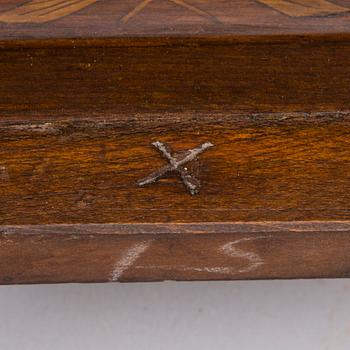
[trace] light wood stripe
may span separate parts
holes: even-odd
[[[99,0],[53,0],[41,1],[43,0],[35,1],[35,0],[8,11],[0,15],[0,22],[15,23],[42,23],[52,21],[76,12],[98,1]]]
[[[350,11],[348,9],[337,5],[326,0],[295,0],[291,1],[283,0],[257,0],[260,2],[291,17],[321,16],[324,16],[341,13]]]

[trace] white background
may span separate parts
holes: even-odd
[[[194,283],[170,282],[149,284],[112,284],[13,286],[0,286],[0,350],[54,350],[58,349],[71,350],[149,349],[232,350],[326,350],[350,349],[350,280],[311,280],[305,281],[206,282]]]

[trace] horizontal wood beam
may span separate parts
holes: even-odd
[[[35,283],[131,281],[253,279],[272,278],[299,278],[350,277],[350,221],[340,222],[257,222],[182,224],[115,224],[0,226],[0,284],[26,283]]]
[[[97,38],[154,36],[163,37],[175,36],[222,35],[230,35],[295,34],[336,33],[349,32],[350,6],[349,1],[317,0],[305,0],[301,1],[285,0],[274,1],[270,0],[220,0],[206,1],[176,0],[140,1],[121,0],[117,1],[109,0],[69,0],[45,2],[41,1],[6,0],[0,3],[0,39],[6,39],[10,40],[15,37],[24,39],[41,38]]]
[[[0,163],[1,171],[0,192],[0,225],[19,224],[138,222],[200,222],[282,220],[349,220],[350,186],[350,116],[345,113],[307,114],[299,113],[291,114],[235,115],[175,114],[123,116],[108,120],[94,119],[49,120],[34,122],[4,121],[0,123]],[[202,154],[188,167],[201,182],[200,193],[195,196],[189,195],[177,173],[171,173],[153,184],[141,188],[137,181],[167,164],[153,144],[156,140],[165,142],[178,152],[187,150],[209,141],[215,146]]]
[[[76,40],[72,42],[39,41],[21,45],[11,41],[0,48],[0,118],[19,118],[50,117],[56,119],[74,116],[80,118],[98,116],[107,118],[116,114],[142,113],[193,112],[219,113],[224,112],[231,113],[332,112],[349,110],[350,81],[350,37],[333,35],[328,37],[298,36],[245,38],[199,38],[193,37],[185,39],[169,38],[137,38],[97,41]]]

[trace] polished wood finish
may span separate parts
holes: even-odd
[[[177,0],[156,1],[68,0],[5,1],[0,3],[0,284],[108,281],[196,280],[274,278],[348,277],[350,269],[349,250],[350,190],[350,1],[307,0],[217,1]],[[205,152],[191,153],[202,146]]]

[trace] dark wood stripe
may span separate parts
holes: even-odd
[[[32,48],[26,47],[20,49],[4,46],[0,51],[0,114],[1,118],[12,116],[27,118],[37,115],[58,118],[75,116],[80,118],[95,115],[107,116],[115,114],[174,112],[239,113],[278,112],[331,112],[349,110],[350,45],[348,40],[317,40],[305,37],[295,37],[279,41],[231,40],[211,40],[188,38],[181,41],[161,38],[151,40],[134,40],[124,41],[125,46],[113,46],[87,47],[76,42],[68,47],[55,47],[54,41],[47,47]]]

